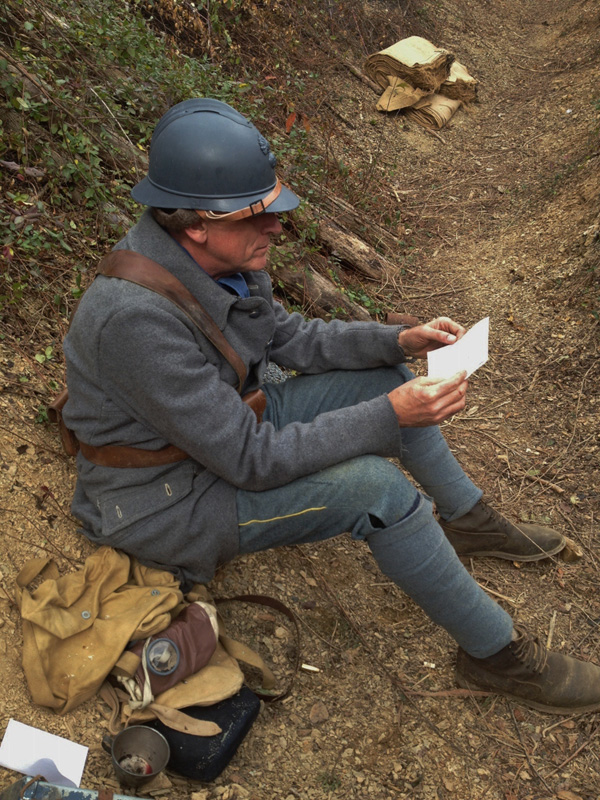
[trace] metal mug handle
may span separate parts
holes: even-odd
[[[110,755],[112,755],[112,746],[114,738],[108,734],[104,734],[102,738],[102,748]]]

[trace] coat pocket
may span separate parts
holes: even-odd
[[[145,518],[149,517],[175,504],[191,492],[196,469],[194,464],[187,462],[142,486],[131,487],[108,492],[99,502],[102,524],[102,532],[104,536],[110,536]]]

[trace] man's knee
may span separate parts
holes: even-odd
[[[418,501],[419,493],[398,468],[385,458],[370,455],[353,459],[338,466],[338,479],[344,486],[344,493],[354,507],[369,515],[375,528],[386,527],[394,524],[408,515]]]

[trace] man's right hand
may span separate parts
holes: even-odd
[[[400,427],[422,427],[439,424],[464,408],[468,383],[465,371],[461,371],[450,378],[442,379],[438,378],[418,377],[398,387],[388,394],[399,423]]]

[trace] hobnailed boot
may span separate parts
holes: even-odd
[[[507,646],[492,656],[482,659],[475,659],[459,647],[455,679],[460,687],[473,690],[491,691],[542,711],[558,714],[566,714],[596,711],[600,709],[600,666],[550,651],[535,637],[522,628],[515,628],[516,638]]]
[[[440,524],[446,536],[458,554],[462,556],[494,556],[500,558],[525,562],[537,561],[556,554],[565,547],[566,541],[560,532],[534,524],[521,524],[516,526],[481,500],[467,514],[450,522],[440,519]]]

